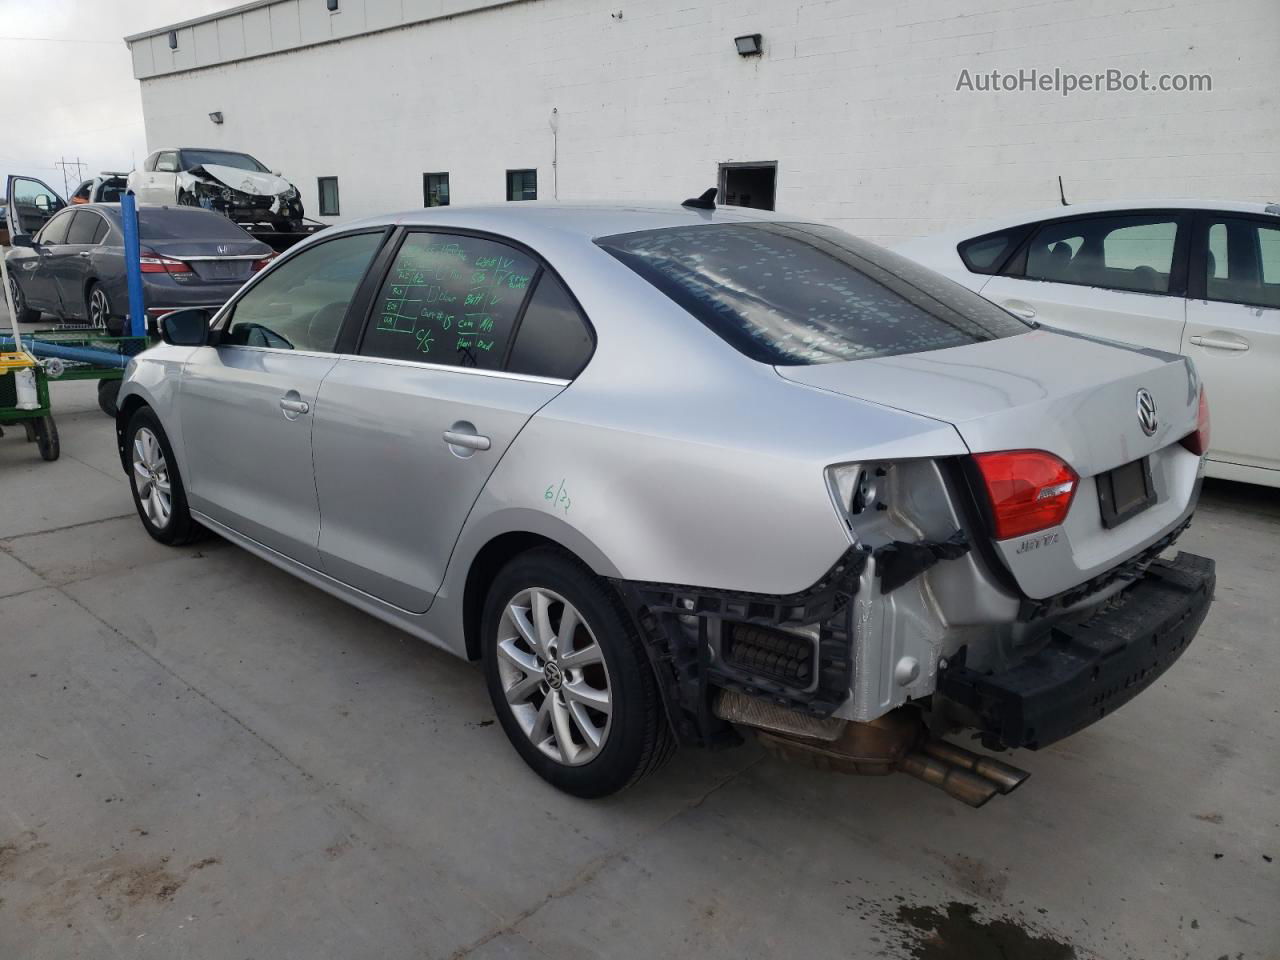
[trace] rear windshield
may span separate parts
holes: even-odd
[[[139,207],[138,212],[140,238],[144,240],[229,240],[244,241],[254,239],[237,225],[220,214],[198,208],[171,207],[167,208]]]
[[[233,152],[213,150],[198,150],[184,149],[181,154],[185,168],[189,169],[206,164],[219,165],[260,172],[268,172],[266,167],[254,158],[245,154]]]
[[[610,236],[595,242],[643,277],[734,347],[754,360],[777,365],[806,365],[928,351],[1016,335],[1030,327],[966,288],[885,249],[827,225],[767,223],[725,224],[669,228]]]

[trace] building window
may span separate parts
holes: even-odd
[[[720,194],[722,203],[766,210],[775,210],[776,174],[776,162],[730,163],[720,165]]]
[[[176,50],[178,47],[178,37],[176,29],[169,31],[167,36],[168,46],[171,50]]]
[[[537,170],[533,169],[507,170],[507,201],[537,200]]]
[[[423,173],[424,207],[446,206],[450,204],[449,193],[449,173]]]
[[[319,211],[319,216],[339,216],[339,190],[337,177],[318,177]]]

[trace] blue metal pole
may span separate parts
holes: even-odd
[[[146,321],[144,297],[140,265],[140,248],[136,199],[132,194],[125,194],[121,199],[122,222],[124,237],[125,259],[129,306],[129,331],[131,336],[143,338],[146,334]]]

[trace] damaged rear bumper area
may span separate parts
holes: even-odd
[[[1216,582],[1214,560],[1182,552],[1173,561],[1155,560],[1134,584],[1081,624],[1053,627],[1048,643],[1034,655],[1002,673],[984,674],[965,668],[963,649],[940,674],[934,706],[960,725],[980,729],[989,748],[1041,748],[1066,737],[1105,717],[1140,693],[1166,671],[1187,648],[1207,614]]]

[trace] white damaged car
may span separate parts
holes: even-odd
[[[219,212],[248,229],[257,226],[275,231],[296,232],[306,231],[300,191],[276,171],[272,171],[249,154],[218,149],[188,148],[166,148],[151,153],[140,168],[128,174],[126,191],[133,194],[140,204],[199,206]]]

